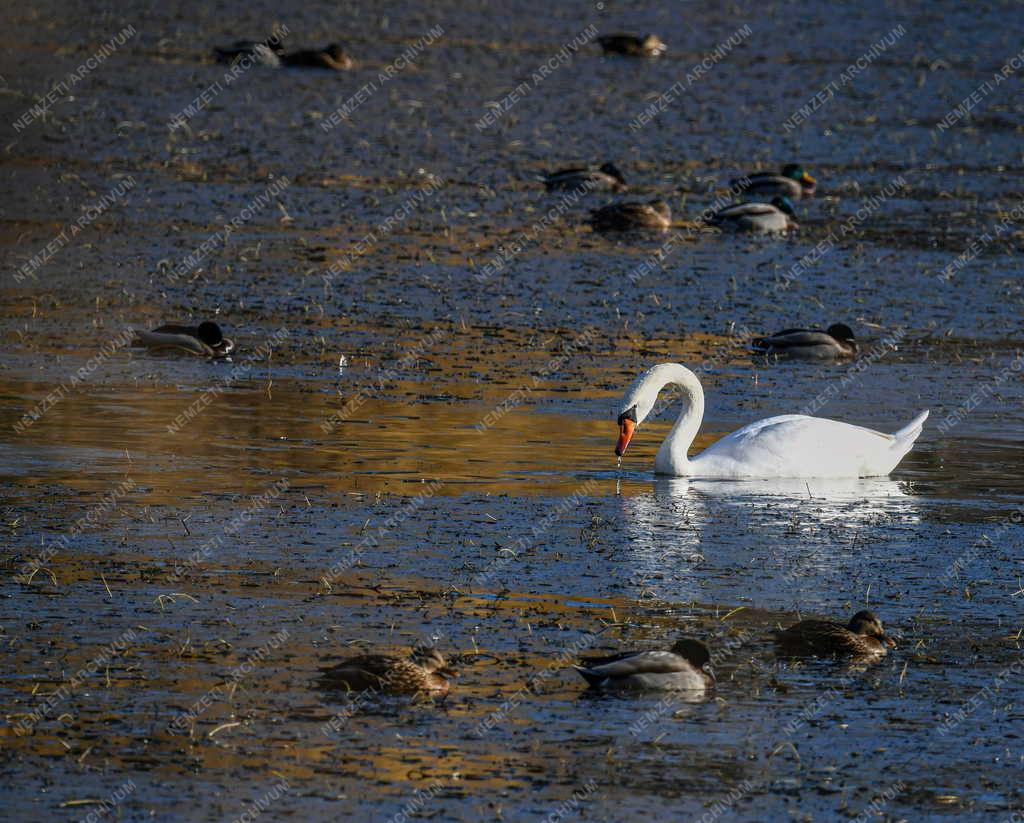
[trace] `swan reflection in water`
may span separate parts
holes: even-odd
[[[649,492],[620,497],[630,582],[641,596],[655,596],[677,602],[734,602],[733,588],[757,602],[779,602],[778,594],[759,593],[757,587],[766,586],[790,592],[818,587],[817,595],[826,600],[836,594],[836,576],[864,569],[861,556],[865,546],[892,540],[894,530],[912,535],[921,518],[916,497],[907,491],[906,484],[887,478],[851,479],[779,479],[735,481],[656,477]],[[717,579],[729,581],[719,589]]]

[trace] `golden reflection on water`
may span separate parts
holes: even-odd
[[[624,387],[633,379],[628,371],[611,383],[587,348],[569,356],[550,377],[546,371],[570,338],[563,334],[466,328],[424,355],[413,374],[396,373],[379,389],[376,368],[318,382],[284,378],[241,381],[221,392],[146,383],[85,386],[70,392],[19,435],[12,427],[57,384],[13,378],[0,379],[0,429],[8,456],[7,474],[26,486],[55,483],[90,492],[108,490],[111,474],[129,475],[148,492],[148,503],[172,503],[209,493],[259,491],[277,476],[312,480],[326,492],[418,494],[426,481],[443,480],[439,495],[461,494],[468,490],[521,495],[571,494],[589,477],[602,477],[597,493],[614,494],[614,410]],[[671,423],[648,423],[622,467],[630,473],[651,471],[655,450]],[[574,396],[596,401],[604,413],[591,419],[547,410]],[[651,351],[674,350],[691,361],[715,339],[648,342]],[[218,386],[229,369],[213,370],[196,361],[195,372]],[[715,441],[721,434],[705,432],[697,440],[698,449]],[[145,362],[145,355],[125,355],[121,368]],[[504,351],[513,351],[512,364],[495,365]],[[69,375],[78,362],[70,356],[64,367]],[[318,356],[337,369],[335,354]]]

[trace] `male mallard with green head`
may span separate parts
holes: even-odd
[[[228,356],[234,349],[233,341],[225,337],[217,323],[210,321],[204,321],[196,326],[190,326],[171,324],[165,324],[151,331],[138,332],[136,337],[132,342],[132,346],[146,348],[152,351],[164,349],[171,349],[214,358]]]
[[[778,196],[796,199],[814,197],[816,189],[816,180],[798,164],[791,163],[784,166],[780,174],[765,172],[754,173],[747,175],[741,180],[734,180],[730,183],[733,187],[740,186],[738,190],[744,194],[757,197],[771,197]]]
[[[608,657],[584,658],[574,667],[592,688],[615,690],[652,690],[693,692],[702,695],[714,686],[715,681],[708,649],[701,641],[691,638],[681,638],[669,651],[657,650],[624,653]]]
[[[757,233],[785,233],[798,229],[792,204],[784,197],[774,197],[770,204],[749,202],[739,203],[722,209],[705,219],[706,223],[717,227],[734,231]]]
[[[667,46],[660,38],[653,34],[648,34],[643,37],[629,34],[615,34],[598,37],[597,40],[605,54],[614,54],[633,57],[658,57],[667,50]]]
[[[888,648],[895,647],[895,642],[886,635],[881,622],[871,611],[863,610],[855,614],[847,625],[828,620],[803,620],[787,629],[774,632],[775,641],[786,656],[847,657],[863,658],[870,657],[880,657],[886,654]]]
[[[626,181],[623,175],[613,163],[608,162],[598,167],[573,167],[545,174],[539,178],[546,186],[548,190],[586,188],[591,191],[601,190],[624,191],[627,187]]]
[[[827,330],[793,329],[786,329],[773,335],[754,339],[751,344],[753,350],[757,353],[781,358],[819,360],[836,360],[856,357],[859,350],[852,330],[846,324],[838,323],[829,326]]]
[[[590,222],[596,232],[647,229],[665,230],[671,226],[671,210],[668,204],[660,200],[654,200],[647,203],[625,202],[614,204],[592,211]]]
[[[371,690],[391,694],[411,694],[423,692],[439,696],[447,694],[449,690],[448,678],[456,675],[440,652],[433,648],[417,648],[407,657],[376,654],[359,655],[322,671],[320,681],[322,688],[349,691]]]

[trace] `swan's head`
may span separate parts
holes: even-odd
[[[675,364],[661,364],[642,372],[626,392],[619,410],[618,423],[620,433],[616,449],[616,455],[621,457],[625,452],[636,429],[648,416],[654,407],[660,389],[671,380],[679,366]]]

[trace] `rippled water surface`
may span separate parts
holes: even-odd
[[[3,153],[0,422],[3,554],[0,581],[0,795],[6,820],[238,820],[412,819],[451,820],[1017,820],[1024,812],[1022,458],[1022,99],[1015,70],[949,129],[936,124],[1020,51],[1024,22],[1018,4],[769,3],[310,3],[287,13],[268,3],[139,5],[41,4],[6,7],[8,47],[0,58]],[[927,407],[933,413],[918,444],[889,479],[721,483],[654,478],[653,456],[679,408],[671,403],[638,433],[620,469],[613,454],[617,400],[639,370],[670,359],[699,370],[708,402],[698,448],[755,419],[817,406],[817,414],[892,432]],[[578,652],[661,646],[686,633],[708,640],[719,684],[708,701],[591,694],[569,666]],[[796,203],[801,232],[788,239],[749,239],[688,229],[741,171],[775,168],[795,159],[819,179],[818,197]],[[668,200],[682,238],[657,265],[642,268],[666,237],[594,235],[585,216],[613,194],[562,202],[535,181],[542,170],[610,158],[625,171],[634,198]],[[401,652],[432,638],[460,671],[446,700],[375,697],[356,704],[317,685],[320,669],[360,650]],[[846,617],[866,604],[880,615],[899,647],[875,666],[778,660],[769,633],[804,616]],[[359,62],[345,74],[254,68],[223,89],[180,129],[167,122],[225,74],[209,57],[213,44],[266,34],[283,22],[295,49],[341,40]],[[853,366],[764,362],[743,351],[749,334],[843,321],[855,327],[864,356]],[[111,343],[127,329],[214,315],[238,346],[230,362],[148,353]],[[656,61],[604,58],[592,43],[535,85],[534,71],[592,24],[600,31],[658,31],[670,52]],[[26,127],[12,124],[126,25],[136,32]],[[387,82],[378,80],[397,56],[437,25],[444,33]],[[746,25],[742,43],[691,84],[687,72]],[[643,129],[628,124],[678,80],[686,89]],[[474,124],[522,82],[531,90],[483,131]],[[367,83],[375,91],[335,129],[320,126]],[[795,129],[784,122],[831,82],[836,93]],[[843,85],[848,67],[899,26],[903,32]],[[85,214],[80,230],[51,254],[46,246]],[[225,231],[240,213],[274,186],[277,193]],[[15,276],[44,253],[33,277]],[[99,215],[89,207],[123,190]],[[181,263],[215,236],[201,260]]]

